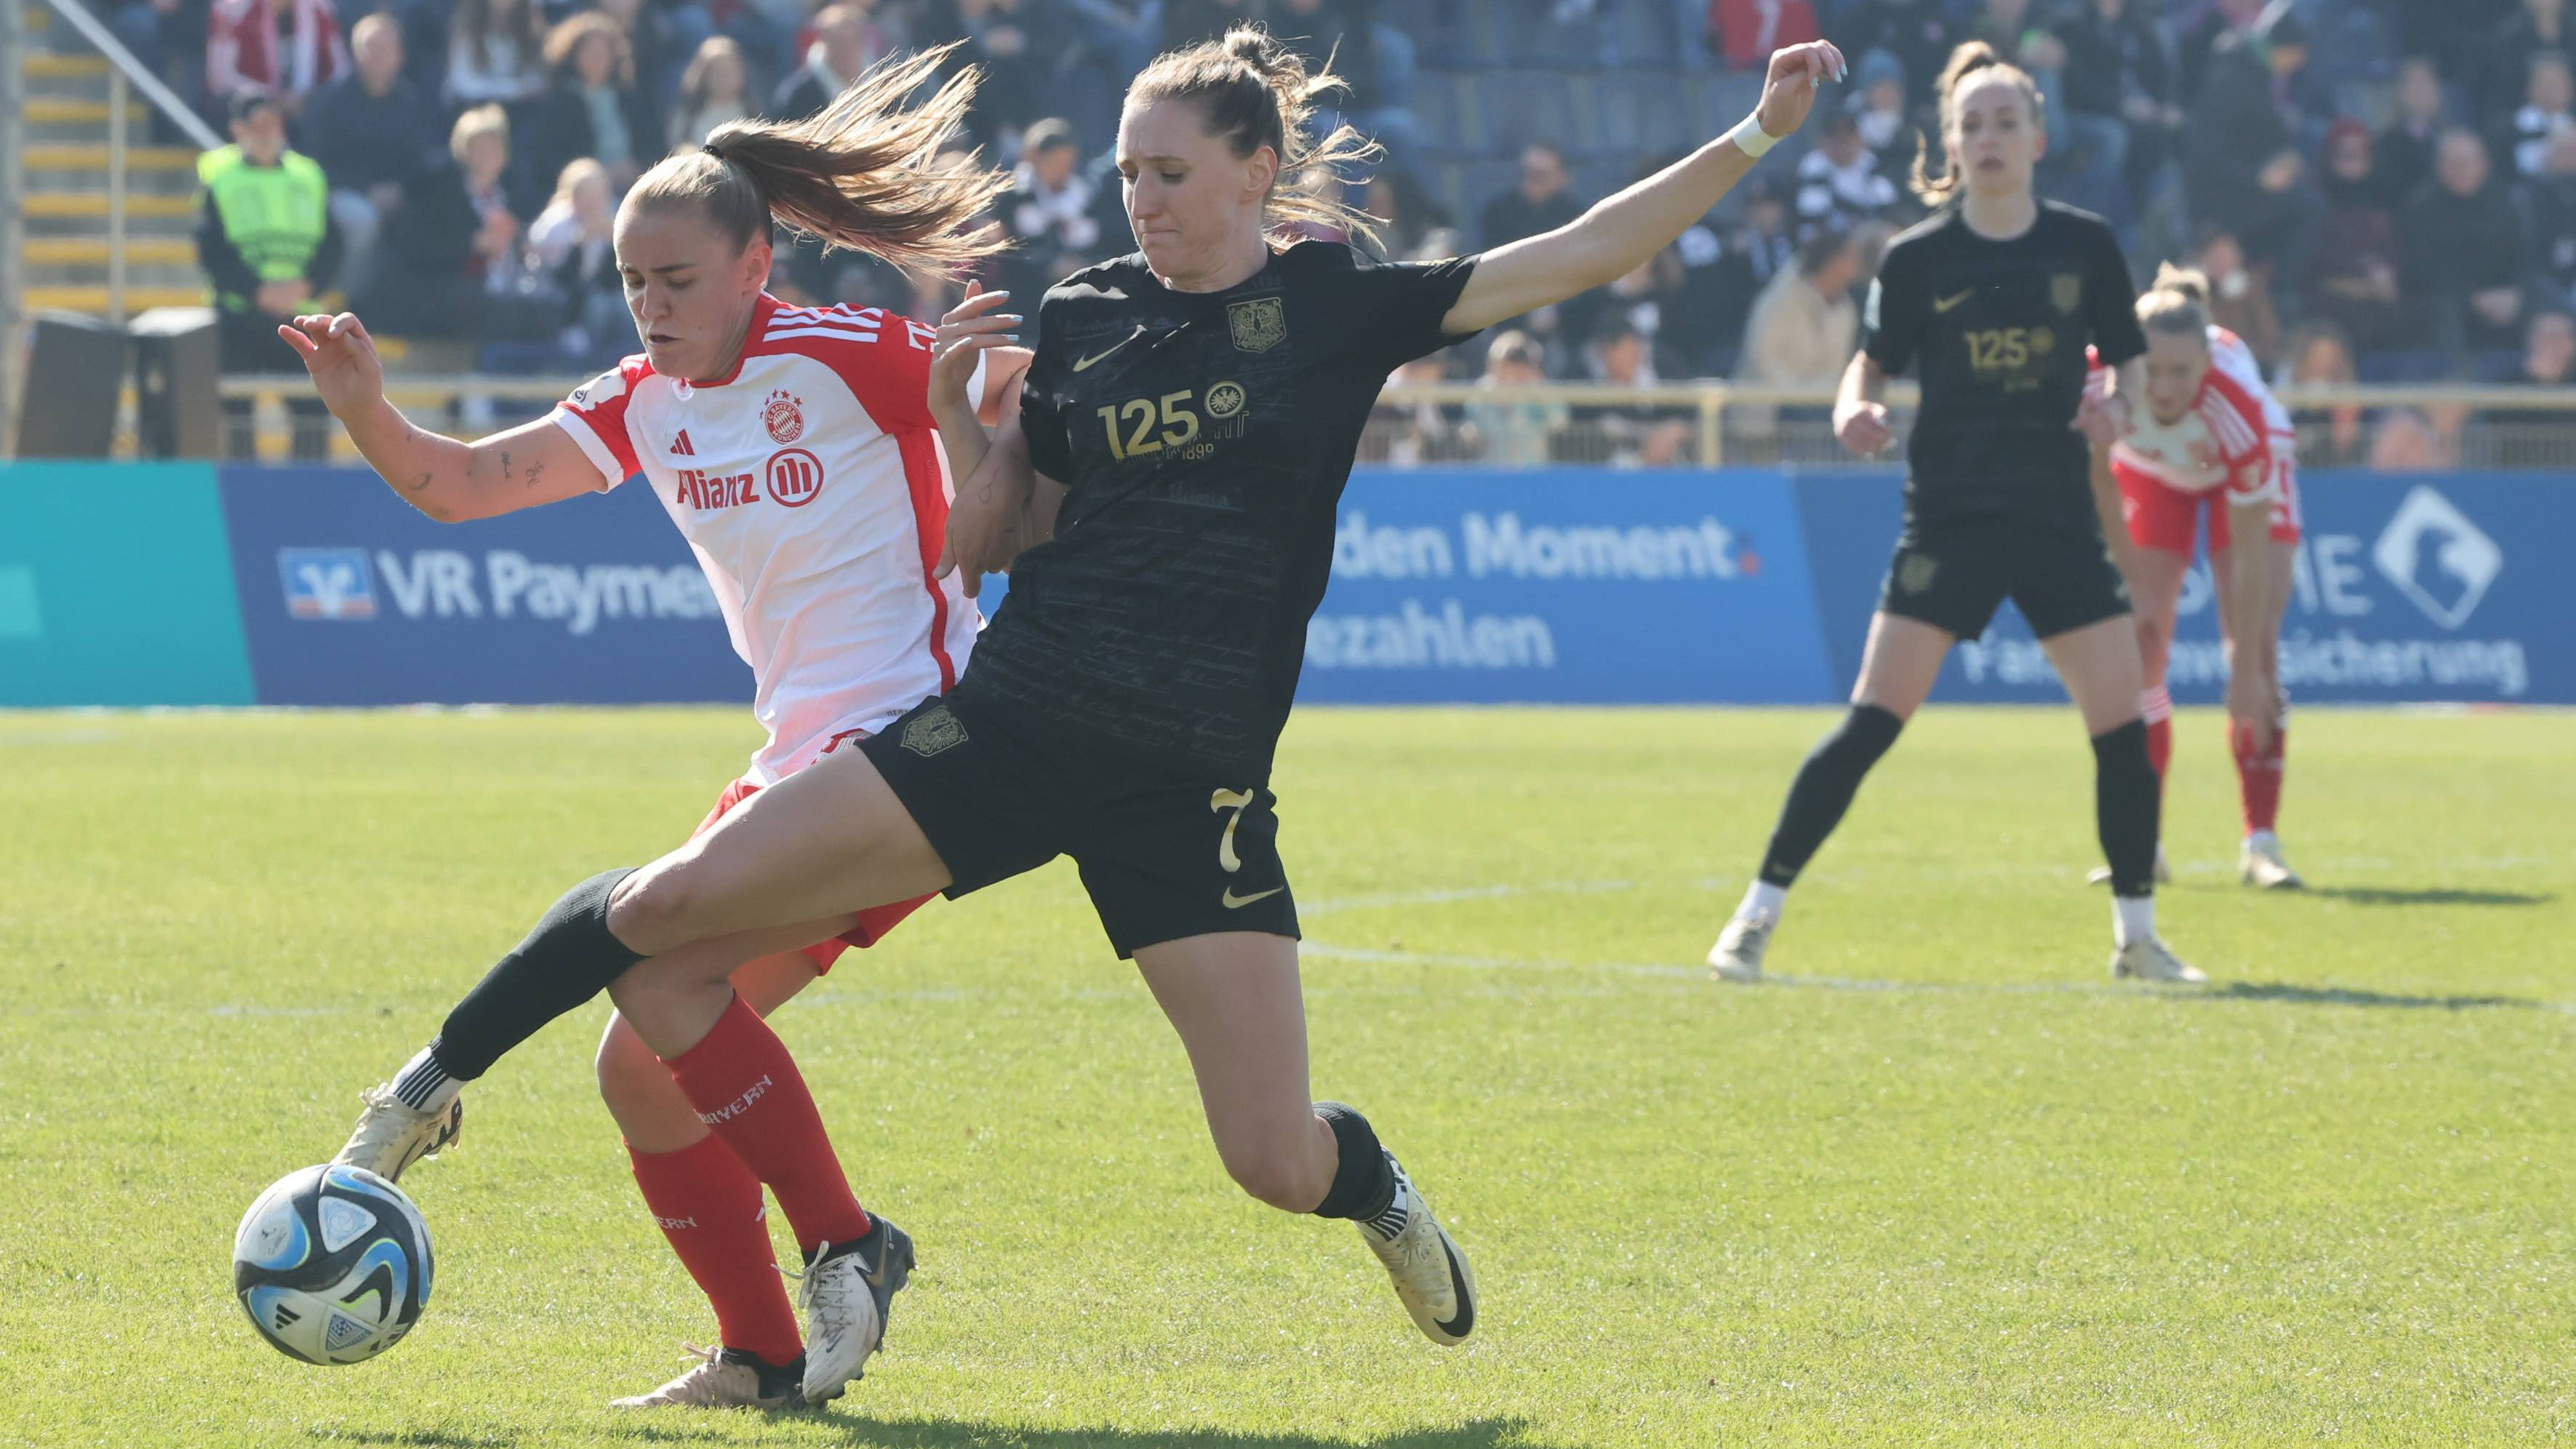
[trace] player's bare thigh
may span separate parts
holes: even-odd
[[[2099,736],[2141,717],[2141,695],[2145,686],[2136,626],[2131,615],[2118,615],[2062,632],[2039,641],[2077,706],[2088,735]]]
[[[828,919],[934,892],[948,885],[951,876],[918,827],[862,751],[844,748],[748,798],[710,829],[624,880],[610,898],[609,926],[619,939],[642,955],[659,956],[686,945],[741,933]]]
[[[1955,640],[1947,630],[1907,617],[1878,610],[1872,616],[1859,675],[1851,697],[1852,704],[1884,709],[1905,721],[1924,703]]]

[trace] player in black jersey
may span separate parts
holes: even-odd
[[[1887,376],[1915,367],[1922,397],[1909,448],[1904,527],[1873,618],[1850,713],[1801,766],[1754,882],[1707,959],[1720,980],[1757,981],[1790,884],[1843,815],[1863,777],[1926,698],[1953,643],[1980,635],[2005,597],[2015,601],[2075,699],[2097,756],[2097,824],[2115,895],[2114,974],[2172,981],[2204,981],[2155,935],[2152,890],[2159,799],[2137,695],[2142,675],[2126,588],[2106,548],[2079,410],[2112,434],[2125,429],[2126,399],[2140,392],[2145,341],[2133,311],[2135,291],[2115,236],[2098,217],[2033,197],[2030,172],[2044,147],[2040,96],[2029,76],[1974,41],[1956,48],[1939,84],[1947,166],[1936,181],[1917,158],[1916,189],[1939,209],[1890,244],[1866,305],[1864,340],[1845,375],[1836,412],[1837,435],[1856,454],[1876,455],[1891,439],[1880,397]],[[2112,370],[2107,394],[2085,398],[2088,343]]]
[[[947,548],[967,576],[1013,564],[1014,584],[953,693],[760,792],[688,845],[639,870],[607,873],[570,891],[455,1012],[430,1054],[486,1063],[604,985],[644,1042],[699,1082],[735,1072],[742,1096],[702,1115],[724,1135],[735,1112],[811,1114],[810,1095],[775,1038],[726,982],[740,960],[838,935],[862,909],[939,890],[957,896],[1069,854],[1119,955],[1131,957],[1183,1040],[1222,1160],[1244,1190],[1278,1208],[1356,1221],[1422,1332],[1445,1345],[1471,1333],[1477,1305],[1466,1262],[1358,1111],[1310,1099],[1293,899],[1278,848],[1268,772],[1328,570],[1336,507],[1365,418],[1391,369],[1481,328],[1615,280],[1673,241],[1805,117],[1820,82],[1842,74],[1840,53],[1818,41],[1775,54],[1758,110],[1731,132],[1558,229],[1471,260],[1358,267],[1347,244],[1274,240],[1284,222],[1361,223],[1308,178],[1372,150],[1345,127],[1316,144],[1303,129],[1315,98],[1336,84],[1254,29],[1156,60],[1129,88],[1117,152],[1141,254],[1081,274],[1049,292],[1017,418],[989,440],[965,400],[977,353],[1010,335],[999,295],[974,297],[940,328],[929,396],[959,488]],[[829,1146],[754,1171],[838,1174]]]

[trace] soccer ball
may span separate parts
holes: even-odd
[[[369,1359],[399,1341],[417,1321],[431,1289],[432,1259],[429,1234],[417,1208],[393,1183],[364,1168],[326,1164],[299,1170],[273,1184],[253,1203],[237,1231],[233,1268],[236,1295],[259,1333],[281,1352],[314,1365],[343,1365]]]

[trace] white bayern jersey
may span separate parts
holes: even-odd
[[[695,383],[659,375],[638,355],[575,391],[551,414],[614,486],[641,472],[688,541],[721,605],[734,648],[755,672],[755,715],[770,737],[752,756],[747,780],[772,785],[855,732],[876,732],[922,700],[952,688],[966,664],[981,619],[954,578],[934,579],[949,503],[946,469],[926,400],[933,328],[876,310],[790,308],[762,294],[736,370],[720,380]]]
[[[2160,423],[2145,406],[2132,408],[2133,431],[2112,447],[2114,471],[2137,474],[2185,493],[2203,493],[2224,486],[2236,505],[2278,500],[2284,486],[2276,462],[2295,457],[2295,430],[2291,418],[2265,385],[2251,351],[2232,331],[2210,324],[2206,337],[2211,360],[2193,405],[2173,424]]]

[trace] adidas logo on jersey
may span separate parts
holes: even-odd
[[[685,428],[680,430],[669,450],[670,454],[676,456],[695,456],[695,451]]]

